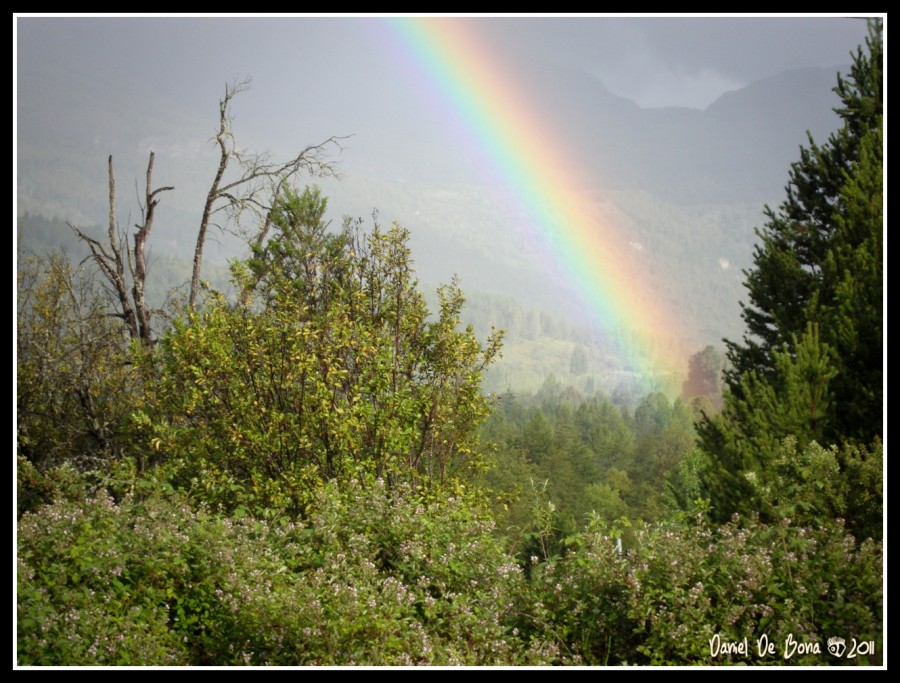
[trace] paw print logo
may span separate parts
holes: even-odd
[[[828,651],[835,657],[842,657],[846,650],[845,639],[838,637],[832,637],[828,639],[827,644]]]

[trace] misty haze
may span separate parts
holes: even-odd
[[[884,665],[884,368],[883,19],[837,17],[81,17],[18,16],[14,18],[15,307],[17,666],[203,666]]]
[[[332,136],[352,136],[330,151],[343,179],[300,179],[321,186],[329,201],[328,218],[338,227],[344,215],[399,222],[411,231],[414,268],[427,291],[458,274],[470,301],[470,318],[484,335],[491,325],[508,329],[506,358],[493,371],[492,389],[535,390],[549,373],[564,371],[575,343],[586,342],[598,385],[613,390],[627,375],[609,374],[604,367],[632,369],[634,359],[611,360],[623,337],[636,333],[686,363],[689,355],[724,338],[740,338],[741,270],[749,265],[763,206],[780,202],[788,168],[809,130],[819,142],[838,126],[833,80],[865,33],[865,22],[834,19],[495,19],[455,21],[482,58],[490,58],[540,129],[528,131],[542,147],[528,163],[565,165],[558,173],[593,213],[590,226],[629,260],[625,272],[679,322],[676,329],[630,329],[638,320],[604,320],[590,300],[616,296],[599,285],[591,292],[568,271],[570,264],[546,242],[547,224],[528,207],[509,169],[474,128],[493,115],[468,111],[470,94],[460,93],[388,19],[25,19],[19,20],[17,91],[18,217],[36,216],[88,226],[104,224],[106,156],[112,153],[120,187],[129,189],[142,177],[148,151],[156,152],[155,178],[176,190],[162,197],[149,250],[152,259],[189,263],[203,200],[215,171],[217,150],[211,139],[225,85],[250,76],[252,88],[234,99],[232,128],[240,147],[281,159]],[[242,253],[241,242],[216,233],[209,247],[207,278],[216,279],[215,267]],[[137,213],[134,190],[120,191],[118,211],[122,222]],[[19,233],[20,249],[38,247],[43,236],[31,236],[26,221]],[[160,303],[173,283],[150,282]],[[72,240],[69,230],[53,237]]]

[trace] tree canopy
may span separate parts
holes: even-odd
[[[159,453],[175,470],[176,480],[210,502],[268,513],[301,513],[325,480],[368,482],[371,478],[442,485],[475,460],[477,428],[488,413],[488,400],[480,391],[481,372],[499,353],[500,335],[494,335],[483,349],[470,329],[461,329],[459,316],[464,299],[455,283],[439,290],[439,311],[431,318],[413,275],[406,231],[398,225],[367,231],[348,221],[340,233],[329,233],[322,221],[326,202],[317,190],[285,191],[273,206],[272,235],[248,260],[234,264],[235,281],[244,301],[236,305],[215,294],[203,308],[178,321],[162,339],[158,353],[144,356],[149,390],[137,423]]]
[[[786,198],[777,211],[766,207],[767,223],[757,231],[760,241],[754,256],[754,267],[745,272],[749,302],[742,304],[747,333],[742,343],[728,341],[727,392],[723,414],[705,418],[699,429],[703,447],[715,462],[707,486],[721,518],[747,504],[751,494],[743,473],[763,469],[774,457],[781,439],[793,435],[805,443],[870,443],[883,434],[883,159],[882,22],[872,21],[865,48],[858,48],[848,77],[839,76],[834,90],[842,101],[837,111],[844,125],[821,146],[811,139],[791,168]]]

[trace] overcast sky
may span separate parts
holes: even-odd
[[[865,21],[847,18],[615,18],[611,17],[523,18],[469,18],[477,32],[496,49],[510,54],[542,58],[584,70],[600,79],[610,90],[645,106],[706,106],[723,92],[791,68],[849,64],[849,52],[865,38]],[[252,74],[256,83],[270,79],[304,83],[314,79],[329,82],[337,89],[352,86],[354,74],[369,74],[369,69],[384,64],[387,35],[382,21],[374,18],[73,18],[19,17],[17,58],[78,66],[105,77],[119,76],[165,88],[177,97],[198,97],[200,102],[208,102],[205,88],[220,89],[220,84],[238,74]]]
[[[71,216],[71,197],[94,196],[103,204],[105,166],[87,159],[112,154],[123,164],[142,164],[148,148],[160,153],[157,169],[179,187],[179,196],[166,199],[173,210],[194,210],[198,204],[185,177],[177,177],[176,158],[215,154],[208,142],[225,84],[252,76],[252,92],[233,106],[239,142],[251,149],[270,150],[277,159],[334,135],[353,135],[339,160],[346,177],[398,181],[388,174],[402,167],[402,182],[424,182],[430,165],[441,170],[455,161],[480,172],[479,162],[494,158],[474,146],[475,138],[450,129],[450,117],[434,107],[452,108],[457,102],[442,101],[429,79],[438,78],[389,21],[379,17],[18,17],[14,24],[18,108],[24,114],[17,130],[23,149],[32,141],[31,177],[19,167],[32,209]],[[597,78],[607,89],[644,107],[705,107],[726,92],[788,70],[809,67],[845,68],[868,32],[865,20],[839,17],[760,18],[665,17],[467,17],[463,34],[478,45],[478,54],[519,67],[503,72],[526,83],[532,66],[547,62],[567,68],[543,71],[568,77],[572,68]],[[383,197],[357,197],[362,207],[382,206]],[[60,178],[70,195],[61,197],[50,178]],[[121,146],[140,134],[150,136],[127,149]],[[141,169],[124,168],[121,177],[136,177]],[[493,168],[469,181],[476,184],[491,176]],[[85,216],[104,215],[85,205]],[[560,159],[581,158],[562,149]],[[756,129],[767,130],[765,121],[753,121]],[[422,215],[432,213],[424,197]],[[541,141],[555,142],[551,132]],[[77,147],[87,139],[92,148]]]
[[[849,52],[862,42],[866,33],[865,21],[840,18],[658,18],[495,19],[482,22],[486,37],[509,50],[539,52],[558,62],[578,67],[596,76],[612,91],[646,107],[669,106],[705,107],[724,92],[789,69],[812,66],[835,66],[849,63]]]
[[[445,85],[431,81],[443,78],[389,20],[382,17],[74,17],[18,16],[15,25],[18,107],[28,117],[18,129],[18,140],[27,144],[31,136],[68,144],[88,139],[101,150],[128,161],[134,150],[119,146],[126,136],[139,131],[148,138],[138,158],[149,144],[164,157],[212,151],[205,143],[225,84],[252,77],[252,93],[235,104],[233,110],[242,145],[283,155],[333,135],[354,135],[341,159],[347,171],[383,166],[384,147],[372,146],[377,139],[414,140],[411,129],[433,141],[440,136],[457,145],[460,137],[446,134],[448,100],[435,96]],[[457,17],[482,60],[500,59],[519,86],[528,82],[533,68],[548,64],[595,76],[609,91],[646,107],[678,106],[704,108],[726,92],[791,69],[813,67],[839,68],[851,64],[850,53],[866,39],[865,20],[840,17],[761,18],[735,17],[504,17]]]

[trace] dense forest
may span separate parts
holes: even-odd
[[[327,197],[301,178],[331,175],[326,140],[282,164],[246,156],[234,142],[228,112],[241,84],[226,89],[216,141],[221,155],[200,224],[187,287],[165,289],[178,265],[165,260],[149,273],[146,258],[156,207],[171,188],[154,186],[151,153],[136,225],[125,231],[116,219],[116,177],[109,158],[109,225],[101,232],[70,226],[80,248],[18,255],[16,362],[17,665],[52,665],[869,665],[884,665],[883,445],[883,63],[881,23],[871,22],[869,39],[836,87],[843,126],[825,142],[810,140],[791,169],[785,198],[757,231],[753,265],[745,271],[744,339],[694,353],[677,397],[633,383],[618,393],[605,392],[588,370],[588,355],[603,352],[588,330],[567,329],[570,344],[558,346],[560,375],[535,380],[533,393],[506,391],[503,374],[490,375],[504,352],[504,330],[490,330],[485,310],[510,304],[484,299],[466,324],[466,298],[455,280],[426,295],[414,276],[409,232],[400,225],[349,219],[337,230],[326,222]],[[247,226],[245,256],[218,270],[202,261],[207,231],[218,221]],[[518,310],[520,327],[540,339],[566,323]],[[625,372],[611,359],[605,375]]]

